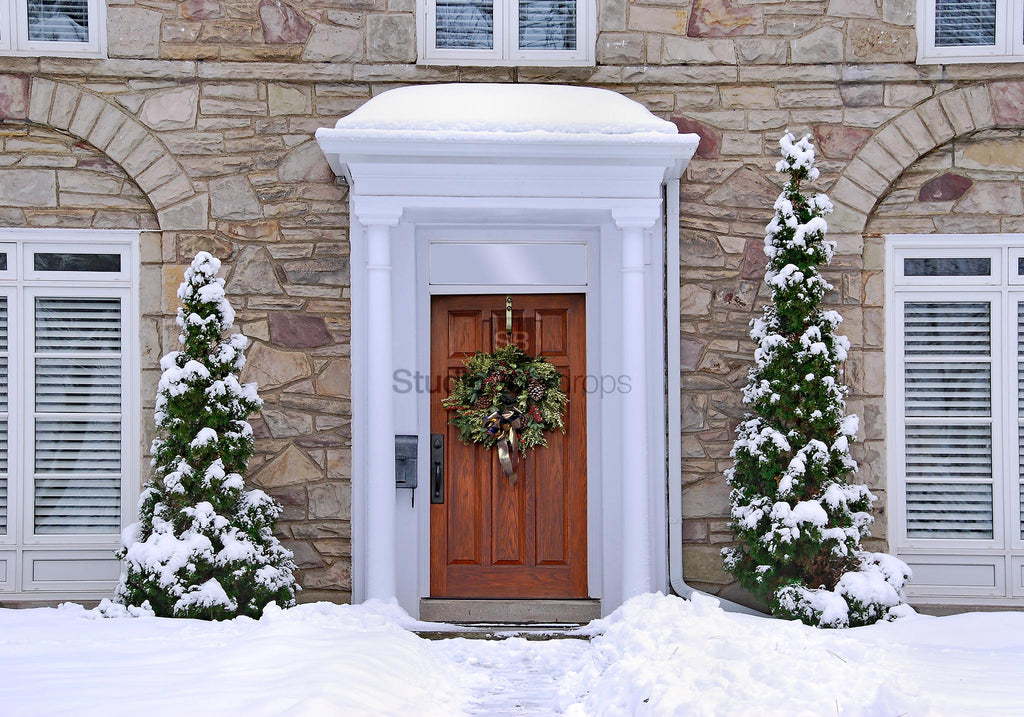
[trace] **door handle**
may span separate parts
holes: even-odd
[[[433,504],[444,504],[444,434],[431,434],[430,452],[431,460],[430,501]]]

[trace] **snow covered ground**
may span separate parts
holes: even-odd
[[[392,605],[303,605],[287,611],[272,609],[259,621],[242,618],[222,623],[123,616],[110,617],[72,605],[58,609],[0,610],[0,713],[6,717],[173,716],[488,715],[782,715],[910,717],[921,715],[1021,715],[1020,686],[1024,673],[1024,613],[976,613],[940,618],[913,616],[896,623],[842,631],[824,631],[786,622],[725,613],[708,597],[689,601],[648,594],[632,600],[613,615],[586,628],[594,641],[558,640],[545,642],[464,640],[426,641],[406,630],[418,624]]]

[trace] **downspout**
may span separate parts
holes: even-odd
[[[671,177],[665,184],[666,208],[666,300],[667,398],[667,434],[669,581],[673,592],[688,600],[694,593],[707,594],[690,586],[685,582],[683,572],[681,448],[681,364],[679,214],[679,176]],[[725,611],[761,616],[765,614],[739,604],[714,595]]]

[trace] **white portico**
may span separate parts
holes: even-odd
[[[668,586],[665,493],[666,453],[665,314],[665,227],[676,228],[678,179],[697,146],[697,135],[677,135],[675,126],[650,114],[640,104],[607,90],[555,86],[467,84],[411,87],[385,92],[330,128],[320,129],[316,136],[333,169],[349,181],[351,214],[353,430],[353,600],[396,597],[414,615],[422,598],[431,597],[431,389],[431,297],[457,295],[569,294],[585,296],[586,416],[585,467],[587,593],[608,613],[631,595]],[[418,487],[396,488],[395,435],[415,437]]]

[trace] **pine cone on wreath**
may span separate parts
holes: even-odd
[[[543,399],[545,391],[541,383],[535,379],[532,378],[528,386],[528,394],[531,400],[535,402],[539,402]]]
[[[485,396],[481,396],[475,403],[475,408],[480,410],[487,409],[491,405],[491,401],[489,397]]]

